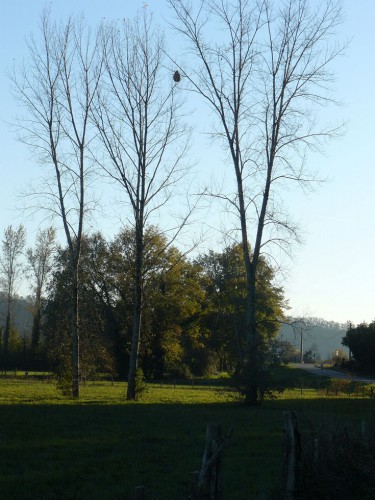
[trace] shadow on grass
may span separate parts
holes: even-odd
[[[239,405],[225,403],[188,405],[176,404],[86,405],[12,405],[0,406],[0,464],[1,498],[56,498],[129,499],[131,488],[142,484],[148,489],[148,499],[169,500],[187,498],[190,471],[200,469],[207,423],[214,422],[221,424],[225,434],[232,426],[234,431],[224,458],[225,499],[271,498],[272,492],[278,485],[281,469],[282,413],[261,407],[250,411]]]
[[[299,413],[302,430],[327,419],[359,423],[364,420],[370,425],[374,423],[375,399],[329,398],[303,399],[297,392],[295,397],[266,401],[262,407],[254,409],[230,402],[193,404],[172,403],[99,404],[92,401],[71,404],[14,404],[0,405],[0,472],[1,498],[42,499],[86,498],[95,499],[129,499],[132,486],[143,485],[148,489],[148,500],[178,500],[188,497],[189,472],[200,469],[207,423],[214,422],[222,425],[225,434],[232,427],[234,431],[224,457],[224,476],[225,498],[230,500],[267,499],[273,498],[279,485],[282,465],[283,410],[295,410]]]
[[[310,413],[316,417],[326,415],[333,417],[338,416],[343,419],[359,421],[364,420],[372,421],[375,417],[375,398],[360,398],[340,396],[322,397],[316,397],[312,399],[297,396],[286,399],[278,399],[266,402],[265,407],[276,410],[284,411],[287,410],[294,410],[300,413]]]
[[[375,434],[374,430],[375,416],[375,399],[370,399],[347,397],[333,397],[306,400],[302,399],[292,399],[270,403],[274,409],[284,407],[286,402],[290,410],[297,411],[298,421],[299,453],[296,499],[313,500],[322,500],[333,499],[350,500],[354,499],[369,500],[375,498],[375,465],[373,452],[375,445]]]

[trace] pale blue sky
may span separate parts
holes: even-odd
[[[282,282],[294,314],[306,314],[340,322],[350,320],[355,323],[374,320],[375,316],[375,189],[374,128],[375,102],[373,98],[375,85],[375,0],[344,0],[346,18],[341,30],[341,39],[353,39],[346,55],[335,62],[337,78],[336,96],[347,104],[336,111],[338,119],[344,119],[348,122],[346,136],[328,146],[325,155],[310,157],[309,164],[318,166],[322,176],[332,179],[316,192],[308,195],[294,193],[288,194],[292,211],[305,229],[305,245],[295,250],[294,261],[286,261],[289,277]],[[30,244],[33,240],[39,219],[22,220],[17,212],[17,190],[38,176],[38,167],[29,158],[28,151],[16,141],[6,122],[11,121],[16,113],[16,105],[9,93],[9,83],[5,74],[6,68],[12,66],[13,61],[20,62],[26,54],[25,37],[32,32],[37,33],[39,16],[46,2],[41,0],[2,0],[0,22],[0,168],[1,175],[0,192],[0,236],[9,224],[16,225],[23,221],[29,231]],[[94,25],[103,17],[110,18],[131,17],[146,3],[156,16],[167,13],[165,0],[150,0],[146,2],[136,0],[55,0],[52,4],[52,12],[57,17],[84,12],[88,22]],[[113,235],[108,221],[103,228],[104,234]]]

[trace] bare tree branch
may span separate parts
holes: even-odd
[[[248,381],[246,399],[253,404],[258,403],[257,379],[261,361],[262,341],[257,332],[256,319],[256,279],[259,260],[266,245],[272,244],[289,252],[293,243],[300,240],[298,226],[285,216],[284,197],[285,182],[296,182],[304,188],[316,182],[317,177],[305,169],[306,150],[320,147],[326,140],[340,134],[340,126],[321,127],[316,119],[317,108],[336,102],[330,91],[333,80],[330,64],[346,47],[330,43],[341,20],[341,2],[325,0],[314,6],[307,0],[287,0],[276,7],[271,1],[236,0],[232,2],[221,0],[202,0],[193,4],[186,0],[167,0],[176,19],[172,25],[185,39],[193,65],[178,65],[179,70],[188,83],[190,90],[199,94],[217,117],[217,125],[211,136],[225,146],[231,158],[236,186],[236,193],[220,192],[216,196],[234,208],[240,223],[240,232],[247,276],[247,366],[245,370]],[[218,35],[213,41],[211,29]],[[209,190],[205,194],[214,196]]]

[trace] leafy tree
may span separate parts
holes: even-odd
[[[81,335],[81,366],[82,376],[92,376],[99,372],[115,373],[115,366],[111,341],[107,336],[106,317],[102,302],[96,289],[97,283],[92,282],[92,275],[91,266],[97,265],[92,259],[93,252],[88,250],[97,244],[97,239],[102,240],[98,234],[90,238],[85,238],[82,243],[82,255],[79,272],[81,277],[79,293],[81,297],[79,308]],[[69,249],[59,249],[55,258],[53,275],[48,288],[48,295],[43,311],[42,334],[42,348],[51,368],[55,370],[61,380],[66,380],[70,373],[71,357],[70,317],[72,308],[72,297],[70,293],[72,276],[70,272]]]
[[[272,353],[274,356],[276,363],[280,362],[283,363],[296,362],[299,358],[299,350],[290,342],[286,340],[279,339],[275,339],[272,343]]]
[[[225,248],[222,253],[211,251],[198,259],[197,263],[202,267],[203,281],[203,286],[206,292],[206,301],[205,314],[202,319],[211,332],[212,347],[216,350],[219,356],[221,370],[233,370],[236,366],[241,364],[244,355],[243,348],[243,340],[244,322],[246,287],[242,255],[239,245]]]
[[[247,287],[245,266],[241,244],[234,244],[220,253],[211,251],[197,260],[202,268],[203,280],[203,287],[206,292],[206,306],[202,320],[211,332],[211,348],[218,354],[220,367],[224,370],[243,369],[246,356],[246,339],[245,335],[246,315],[246,301]],[[265,355],[270,352],[280,327],[280,322],[283,318],[283,311],[286,306],[282,289],[274,285],[275,272],[262,258],[259,268],[257,284],[257,327],[262,343],[262,350]]]
[[[194,268],[175,247],[168,245],[167,238],[152,226],[145,229],[144,240],[144,270],[142,283],[143,309],[141,325],[143,340],[139,352],[142,368],[148,376],[161,376],[165,373],[185,373],[188,368],[186,362],[186,344],[191,324],[200,310],[200,303],[203,292],[200,287],[198,276]],[[119,320],[125,330],[124,335],[129,349],[134,293],[135,270],[133,263],[135,258],[134,229],[125,229],[118,235],[110,246],[112,269],[110,273],[117,295],[116,313],[123,319]]]
[[[174,247],[169,247],[165,253],[165,269],[155,277],[159,280],[159,285],[150,304],[153,308],[149,313],[152,318],[154,333],[154,343],[156,347],[156,352],[160,352],[161,364],[159,368],[160,373],[167,373],[177,375],[202,374],[207,368],[205,360],[206,346],[204,340],[205,332],[201,327],[199,321],[205,294],[200,282],[200,271],[198,267],[184,258],[182,254]]]
[[[358,368],[365,371],[373,373],[375,364],[375,320],[369,324],[363,323],[354,328],[351,328],[347,331],[345,336],[342,341],[343,345],[349,348],[354,362],[351,362]]]
[[[55,244],[56,233],[54,228],[50,227],[39,231],[36,238],[35,248],[29,248],[26,253],[29,269],[29,276],[32,284],[33,304],[32,310],[33,318],[31,349],[34,356],[35,356],[39,346],[43,296],[47,282],[53,269],[53,255],[55,250],[56,242]]]
[[[24,227],[21,225],[14,229],[10,225],[4,232],[4,238],[2,241],[2,252],[0,256],[0,285],[5,295],[7,307],[6,308],[6,318],[3,336],[3,350],[5,362],[7,361],[12,323],[12,305],[14,301],[17,288],[23,272],[23,263],[20,261],[26,241],[26,232]]]
[[[10,329],[9,342],[9,346],[7,363],[8,367],[18,368],[22,369],[25,365],[25,356],[27,347],[25,337],[22,338],[18,329],[13,325],[12,325]]]
[[[166,237],[157,228],[150,226],[145,232],[144,272],[142,281],[143,307],[141,326],[143,340],[139,352],[139,366],[148,377],[203,375],[218,370],[233,370],[238,367],[238,351],[245,351],[245,342],[243,329],[246,305],[246,282],[243,259],[240,245],[233,245],[221,253],[211,252],[194,262],[189,261],[175,246],[169,245]],[[101,234],[84,238],[80,265],[81,285],[80,315],[82,327],[82,370],[89,374],[98,371],[125,374],[129,364],[133,322],[135,267],[135,233],[133,228],[123,229],[111,242],[106,242]],[[67,326],[70,296],[66,292],[69,288],[69,275],[67,250],[60,250],[55,265],[55,271],[50,285],[43,324],[43,346],[57,372],[63,373],[69,361],[69,336]],[[258,296],[262,302],[259,306],[259,326],[267,351],[271,350],[284,305],[283,291],[273,285],[274,272],[264,263]]]

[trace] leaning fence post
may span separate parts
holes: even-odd
[[[199,487],[198,482],[199,484],[199,471],[195,471],[190,473],[189,492],[189,500],[199,500],[200,496]]]
[[[221,473],[222,459],[221,454],[225,440],[224,440],[221,426],[217,424],[209,424],[207,427],[205,448],[203,456],[202,467],[199,478],[198,487],[201,492],[205,483],[206,483],[208,487],[210,499],[219,500],[222,498],[223,493]]]
[[[211,500],[223,500],[222,467],[222,455],[232,433],[233,429],[231,429],[226,437],[223,437],[221,425],[215,424],[210,424],[207,426],[205,446],[203,455],[202,466],[200,472],[191,472],[189,486],[190,500],[196,500],[204,498],[208,498]]]
[[[284,412],[284,452],[283,475],[284,498],[287,500],[292,500],[294,496],[296,481],[296,470],[300,444],[299,439],[299,433],[297,427],[297,417],[296,412]]]
[[[134,500],[145,500],[145,487],[143,486],[137,486],[133,488],[131,494],[131,499]]]
[[[318,437],[315,437],[314,440],[314,468],[316,472],[318,470],[319,454],[319,441]]]

